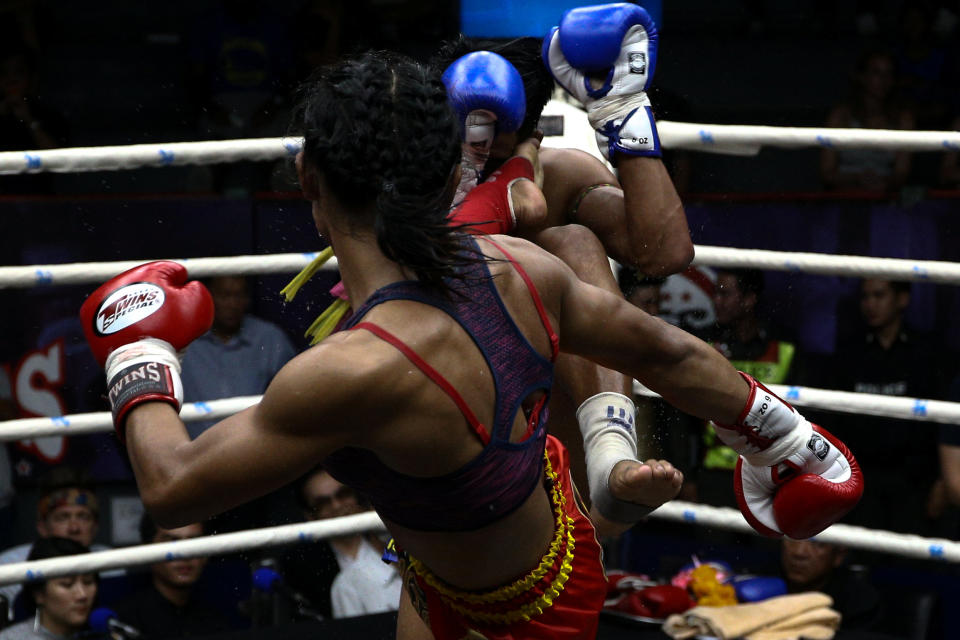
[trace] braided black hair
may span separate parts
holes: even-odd
[[[453,62],[463,56],[474,51],[492,51],[502,56],[516,68],[523,81],[526,98],[526,111],[524,120],[517,132],[517,139],[521,141],[529,138],[538,126],[542,112],[553,92],[555,86],[553,78],[543,62],[541,55],[542,38],[522,37],[507,41],[497,40],[471,39],[461,35],[456,39],[444,43],[431,61],[431,65],[441,73]]]
[[[304,136],[304,163],[323,172],[325,183],[339,201],[353,210],[349,224],[374,231],[380,250],[392,260],[414,271],[421,282],[444,291],[443,278],[458,276],[457,266],[476,258],[465,254],[461,231],[447,222],[453,191],[452,175],[460,160],[460,131],[438,72],[402,56],[386,52],[368,52],[319,70],[301,88],[292,128]]]

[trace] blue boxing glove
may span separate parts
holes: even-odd
[[[738,602],[743,603],[762,601],[774,597],[785,595],[788,591],[786,583],[782,578],[771,576],[745,576],[734,578],[733,584]]]
[[[522,79],[516,68],[501,55],[488,51],[476,51],[465,55],[455,61],[444,71],[442,78],[452,105],[458,114],[463,133],[462,175],[453,204],[461,202],[466,195],[481,179],[481,173],[488,158],[496,133],[508,133],[517,131],[523,123],[526,109],[526,98]]]
[[[616,153],[636,156],[661,157],[660,141],[647,92],[656,66],[658,37],[655,23],[642,7],[624,2],[571,9],[564,13],[559,26],[554,28],[544,40],[542,52],[543,60],[555,79],[565,90],[583,103],[596,134],[599,150],[611,163],[616,164]]]

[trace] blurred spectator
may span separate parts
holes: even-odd
[[[98,577],[94,572],[79,575],[58,577],[27,582],[23,588],[32,618],[13,625],[0,632],[0,640],[47,640],[74,637],[87,627],[88,619],[98,592]],[[26,560],[30,561],[56,557],[75,555],[90,552],[87,547],[72,539],[56,537],[41,538],[34,543]]]
[[[935,14],[932,7],[920,2],[904,3],[897,26],[899,45],[896,50],[898,90],[916,117],[916,127],[920,129],[939,129],[944,126],[947,112],[947,99],[944,76],[947,57],[944,48],[940,47],[933,31]]]
[[[934,485],[937,475],[936,439],[934,430],[922,423],[878,417],[846,415],[837,418],[831,429],[850,447],[871,487],[848,517],[849,522],[875,528],[928,534],[937,510],[929,502],[936,497]],[[910,283],[865,278],[860,286],[860,311],[865,325],[860,333],[842,343],[837,352],[834,388],[864,393],[934,399],[942,397],[941,379],[945,374],[942,355],[933,338],[915,331],[905,323],[904,314],[910,303]]]
[[[38,3],[34,0],[1,0],[0,5],[0,42],[21,41],[31,49],[36,51],[39,47],[39,40],[37,26],[36,7]]]
[[[622,266],[618,273],[619,286],[626,300],[650,315],[658,316],[660,312],[660,290],[666,278],[645,277],[635,269]]]
[[[815,539],[795,540],[784,537],[781,541],[781,570],[790,594],[815,590],[829,595],[833,600],[832,608],[842,614],[841,629],[878,629],[882,610],[881,595],[868,579],[864,568],[845,565],[848,549],[839,545],[819,541]]]
[[[224,398],[262,394],[273,377],[296,352],[286,333],[278,326],[248,313],[251,302],[248,280],[242,276],[218,276],[205,281],[214,301],[214,320],[211,330],[189,345],[182,359],[182,375],[185,402],[205,401]],[[188,423],[187,427],[191,437],[196,438],[214,423],[209,421]]]
[[[398,609],[401,587],[401,577],[394,564],[387,564],[381,558],[385,544],[374,534],[351,534],[308,545],[299,545],[288,552],[281,562],[282,571],[289,585],[302,594],[320,611],[328,610],[336,618],[391,611]],[[317,520],[347,516],[368,510],[353,490],[337,481],[324,470],[320,469],[305,477],[301,483],[299,495],[307,520]],[[316,558],[319,562],[305,562],[310,557]],[[331,551],[334,561],[333,566],[329,561]]]
[[[150,565],[149,583],[130,594],[128,598],[118,603],[115,608],[118,620],[140,631],[145,640],[199,636],[221,632],[229,626],[226,617],[213,606],[197,597],[195,588],[203,573],[207,562],[205,557],[177,559]],[[205,533],[203,523],[196,523],[172,529],[158,527],[145,512],[140,523],[141,543],[146,544],[177,541],[201,537]]]
[[[66,146],[65,121],[57,111],[42,101],[39,92],[36,54],[25,45],[15,42],[0,42],[0,151],[15,151],[45,149]],[[50,193],[53,187],[51,173],[0,176],[0,193]]]
[[[81,473],[66,467],[53,469],[43,480],[42,488],[36,509],[36,531],[40,538],[54,537],[67,538],[94,550],[104,550],[109,547],[98,544],[92,544],[98,530],[99,504],[96,496]],[[26,561],[33,543],[25,543],[8,549],[0,553],[0,564],[5,564]],[[9,614],[11,619],[18,617],[14,603],[21,590],[21,584],[12,584],[0,587],[0,592],[11,606]]]
[[[757,269],[718,269],[716,287],[713,299],[716,314],[717,334],[713,344],[737,369],[755,377],[758,381],[770,384],[785,384],[792,381],[795,374],[796,349],[793,343],[780,338],[759,315],[764,287],[764,273]],[[694,479],[698,499],[707,504],[736,507],[735,497],[730,488],[738,457],[735,451],[720,442],[711,423],[704,425],[699,470]]]
[[[182,378],[185,402],[206,401],[241,396],[253,396],[262,394],[271,380],[287,361],[295,355],[295,350],[286,333],[278,326],[247,313],[251,302],[248,280],[242,276],[218,276],[205,281],[214,301],[214,320],[211,330],[190,344],[182,359]],[[271,511],[277,503],[275,492],[217,516],[210,523],[211,530],[218,533],[262,527],[273,524]],[[196,438],[212,425],[214,421],[189,422],[186,427],[192,438]]]
[[[289,110],[289,98],[296,71],[292,42],[289,31],[290,19],[280,13],[276,5],[249,0],[228,0],[214,4],[210,11],[201,15],[192,34],[191,53],[193,94],[198,101],[200,139],[230,139],[281,136],[285,131]],[[213,188],[220,191],[249,192],[271,188],[271,163],[249,161],[207,167],[212,172]]]
[[[942,186],[951,189],[960,189],[960,145],[956,145],[953,150],[944,154],[941,162],[939,179]],[[960,131],[960,116],[957,116],[950,125],[951,130]]]
[[[851,96],[831,110],[826,126],[842,128],[902,129],[915,129],[914,113],[900,103],[895,93],[896,81],[895,62],[888,52],[873,50],[861,55],[852,79]],[[911,158],[909,152],[861,149],[834,149],[827,147],[821,151],[821,177],[827,189],[857,189],[881,192],[897,190],[905,183],[910,171]]]
[[[299,10],[294,20],[294,28],[298,69],[297,80],[301,81],[306,78],[317,68],[335,61],[341,53],[341,42],[343,27],[344,4],[342,0],[307,0]]]

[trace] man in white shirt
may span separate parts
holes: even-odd
[[[331,589],[331,597],[333,617],[338,618],[384,612],[397,610],[401,591],[401,577],[394,564],[387,564],[381,559],[385,544],[374,535],[353,534],[328,539],[341,570],[334,579]],[[318,470],[302,483],[302,498],[310,519],[316,520],[350,515],[367,510],[360,504],[357,494],[350,488],[337,481],[325,471]]]

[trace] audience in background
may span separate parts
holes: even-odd
[[[916,117],[916,128],[928,130],[943,128],[947,113],[947,88],[945,84],[946,51],[933,31],[934,10],[931,6],[923,2],[910,2],[903,5],[898,26],[899,37],[895,51],[897,78],[897,90]]]
[[[74,637],[85,629],[98,592],[98,578],[96,573],[86,573],[78,575],[54,577],[27,582],[24,586],[25,605],[31,617],[0,631],[0,640],[49,640]],[[38,540],[33,544],[26,560],[36,560],[87,553],[90,549],[73,539],[57,537],[46,537]]]
[[[115,610],[118,620],[138,630],[145,640],[156,640],[208,635],[224,631],[230,626],[226,617],[211,604],[197,597],[196,588],[207,564],[207,558],[203,557],[175,559],[150,565],[149,574],[149,583],[142,586],[116,605]],[[201,537],[205,534],[204,525],[199,523],[168,529],[157,526],[145,512],[140,523],[141,543],[148,544],[177,541]]]
[[[848,517],[849,522],[886,530],[927,533],[940,508],[930,502],[937,495],[933,485],[937,478],[936,435],[931,425],[918,422],[852,414],[846,414],[834,422],[834,429],[853,451],[871,487]],[[943,364],[943,350],[932,338],[909,327],[903,318],[910,301],[910,283],[865,278],[860,285],[860,310],[864,327],[838,348],[833,388],[864,393],[921,398],[942,398],[941,378],[947,374]]]
[[[832,608],[841,613],[841,629],[880,629],[880,620],[882,613],[882,602],[880,593],[869,581],[865,567],[859,566],[854,567],[846,564],[847,549],[842,546],[820,541],[816,539],[798,540],[783,538],[781,542],[781,570],[789,593],[816,591],[829,595],[833,600]]]
[[[295,590],[304,595],[317,610],[335,618],[345,617],[396,610],[399,604],[401,580],[395,564],[388,564],[383,561],[384,542],[374,534],[351,534],[292,548],[285,553],[279,564],[287,583]],[[362,504],[354,491],[336,480],[322,468],[305,476],[300,485],[299,495],[306,520],[318,520],[350,515],[370,510]]]
[[[896,66],[892,55],[882,50],[872,50],[863,54],[858,61],[852,80],[851,93],[848,99],[836,105],[830,112],[826,123],[828,127],[882,129],[915,129],[914,113],[902,104],[896,93]],[[911,157],[909,152],[865,149],[835,149],[825,146],[821,152],[821,178],[828,189],[849,189],[882,192],[896,191],[903,186],[910,173]]]
[[[283,365],[295,355],[295,350],[284,329],[248,313],[251,301],[248,281],[244,276],[216,276],[205,281],[214,301],[214,320],[211,330],[192,343],[187,349],[182,359],[182,378],[185,402],[206,401],[232,397],[260,395]],[[279,503],[275,492],[215,517],[210,524],[211,530],[218,533],[261,527],[276,523],[274,512]],[[188,433],[195,439],[216,421],[187,422]]]
[[[37,53],[21,42],[6,40],[0,43],[0,151],[13,151],[47,149],[65,146],[66,140],[65,120],[57,111],[40,98]],[[0,176],[0,194],[38,194],[51,193],[53,189],[51,173]]]
[[[296,68],[292,43],[290,17],[283,15],[277,7],[251,0],[234,0],[223,3],[215,3],[197,19],[190,41],[190,78],[198,114],[198,135],[200,140],[251,138],[279,136],[284,133],[289,113],[290,92],[295,78]],[[214,190],[230,193],[248,193],[271,188],[271,171],[277,168],[270,163],[249,161],[210,166]]]
[[[260,395],[283,365],[297,353],[285,331],[274,324],[248,313],[251,303],[250,288],[246,276],[226,275],[212,278],[205,281],[214,302],[214,319],[211,330],[189,345],[182,358],[182,377],[186,402],[205,401],[240,396]],[[187,423],[189,434],[195,438],[212,425],[213,421]]]
[[[98,532],[99,504],[96,496],[81,473],[68,467],[59,467],[52,470],[42,480],[42,488],[36,507],[36,531],[39,538],[57,537],[70,539],[86,548],[103,551],[109,547],[92,543]],[[0,553],[0,565],[26,561],[34,543],[30,542],[14,546]],[[21,591],[21,584],[11,584],[0,587],[0,594],[6,598],[10,606],[9,619],[21,618],[16,614],[18,608],[14,606]]]

